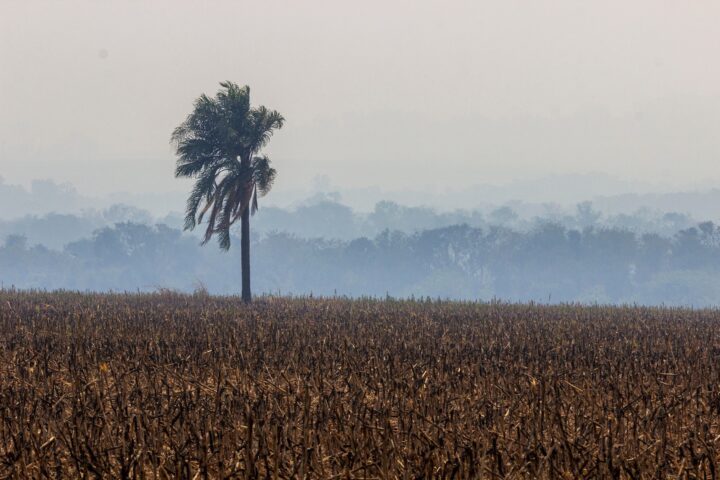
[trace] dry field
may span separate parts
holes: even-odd
[[[665,309],[264,298],[247,308],[236,299],[173,295],[96,295],[0,291],[0,478],[666,478],[716,478],[720,454],[720,311]]]

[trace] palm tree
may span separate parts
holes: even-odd
[[[250,215],[256,213],[258,206],[257,197],[268,193],[277,174],[267,156],[258,153],[267,144],[274,131],[283,127],[284,119],[278,112],[264,107],[250,108],[250,90],[248,86],[241,87],[231,82],[221,82],[221,88],[213,98],[203,94],[195,101],[193,110],[183,123],[173,131],[171,139],[178,156],[175,172],[175,177],[188,177],[196,179],[187,202],[184,229],[193,230],[207,216],[207,226],[202,244],[207,243],[215,233],[221,248],[228,251],[231,242],[230,227],[241,218],[241,246],[242,298],[248,304],[251,300],[250,277]]]

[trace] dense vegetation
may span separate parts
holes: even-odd
[[[425,478],[716,478],[720,431],[720,313],[714,310],[694,310],[386,301],[261,298],[251,306],[242,305],[239,298],[214,298],[202,295],[93,295],[4,291],[0,293],[0,477],[89,478]]]
[[[421,296],[549,302],[568,301],[706,306],[716,304],[720,298],[720,229],[708,222],[666,236],[652,233],[639,234],[626,229],[597,227],[571,228],[556,223],[540,223],[525,232],[501,226],[474,227],[459,225],[411,233],[385,231],[372,238],[362,237],[349,241],[304,238],[279,232],[254,236],[252,245],[255,289],[259,292],[326,295]],[[18,236],[8,236],[0,248],[0,280],[6,287],[130,291],[168,288],[191,292],[202,282],[212,293],[235,293],[240,289],[239,253],[200,248],[199,239],[163,225],[151,226],[134,223],[123,223],[99,229],[89,238],[70,242],[61,251],[33,245]]]

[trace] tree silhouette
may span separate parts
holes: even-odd
[[[284,118],[276,111],[261,106],[256,108],[250,107],[250,90],[248,86],[241,87],[231,82],[221,82],[221,88],[213,98],[203,94],[195,101],[193,110],[182,124],[173,131],[171,139],[178,156],[175,172],[176,177],[195,178],[195,183],[187,201],[185,221],[185,230],[191,230],[201,223],[207,214],[207,224],[203,244],[207,243],[213,235],[217,235],[220,247],[227,251],[230,246],[230,228],[237,220],[241,219],[241,245],[242,297],[245,302],[251,302],[250,273],[250,217],[258,208],[257,197],[268,193],[276,176],[276,172],[267,156],[258,153],[268,143],[274,131],[283,127]]]

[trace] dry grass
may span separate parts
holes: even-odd
[[[0,477],[73,478],[715,478],[720,449],[720,312],[662,309],[289,299],[262,299],[248,308],[235,299],[174,295],[100,295],[25,293],[0,291]]]

